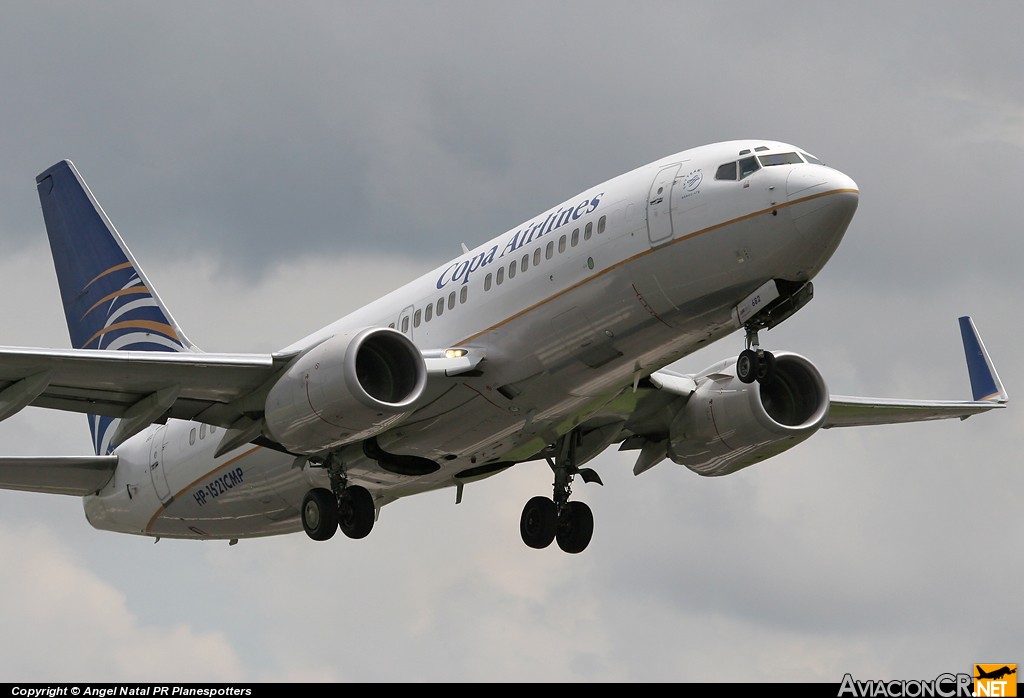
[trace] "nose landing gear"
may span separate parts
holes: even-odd
[[[741,382],[748,384],[757,381],[763,384],[771,381],[774,376],[776,360],[773,354],[759,347],[757,329],[749,325],[746,328],[746,348],[740,353],[736,363],[737,376]]]

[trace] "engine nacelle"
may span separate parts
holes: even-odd
[[[368,438],[396,424],[410,414],[425,388],[427,375],[424,359],[410,339],[394,329],[377,327],[352,331],[329,338],[296,359],[269,392],[266,402],[265,419],[269,435],[291,451],[306,454],[318,453],[326,449]]]
[[[796,354],[780,353],[776,355],[775,378],[766,384],[741,382],[735,375],[735,360],[726,360],[707,371],[697,381],[697,388],[671,423],[668,450],[669,458],[701,475],[716,476],[729,474],[780,453],[805,440],[821,427],[828,414],[829,394],[821,374],[809,360]]]

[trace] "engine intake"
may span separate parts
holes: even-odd
[[[265,419],[269,435],[291,451],[309,454],[371,437],[396,424],[412,412],[426,385],[426,368],[422,356],[411,340],[396,330],[378,327],[361,329],[333,336],[297,358],[269,392],[266,402]]]
[[[708,370],[697,381],[697,389],[674,418],[670,428],[668,455],[672,461],[705,476],[717,476],[729,474],[787,450],[806,439],[821,428],[828,414],[829,394],[821,374],[809,360],[796,354],[777,353],[774,379],[767,383],[743,383],[736,377],[735,360],[724,361]]]

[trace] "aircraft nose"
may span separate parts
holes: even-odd
[[[794,168],[789,173],[786,184],[787,200],[792,201],[828,191],[840,191],[852,193],[855,197],[859,191],[855,181],[840,171],[825,166],[815,165],[808,165]]]
[[[800,233],[807,237],[823,242],[830,239],[837,245],[855,213],[859,199],[859,190],[854,180],[843,173],[824,166],[808,165],[793,169],[787,180],[786,189],[793,219]]]

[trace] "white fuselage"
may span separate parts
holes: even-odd
[[[767,146],[753,155],[799,152],[794,146],[768,141],[733,141],[681,152],[592,187],[285,349],[304,349],[348,329],[391,325],[408,336],[422,351],[462,346],[485,356],[477,374],[456,377],[428,395],[409,418],[376,439],[386,452],[424,457],[441,466],[432,473],[413,475],[384,470],[355,443],[341,451],[348,481],[368,488],[379,506],[403,496],[471,481],[529,459],[640,378],[738,329],[731,310],[767,280],[807,281],[814,277],[836,249],[857,205],[857,187],[848,176],[822,165],[804,162],[765,166],[740,179],[716,179],[721,165],[753,156],[739,152]],[[85,498],[87,516],[95,527],[138,534],[175,537],[242,538],[303,530],[298,515],[303,496],[313,486],[326,486],[326,474],[302,458],[251,444],[214,459],[214,452],[225,430],[171,420],[138,435],[116,450],[121,460],[113,479],[100,494]]]

